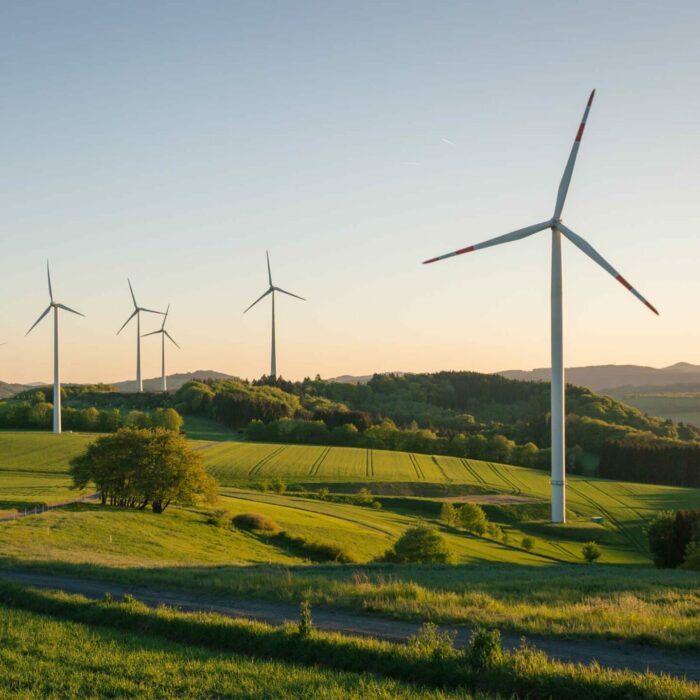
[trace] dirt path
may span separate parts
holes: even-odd
[[[108,591],[117,598],[128,592],[147,605],[154,607],[160,604],[176,607],[186,612],[209,611],[232,617],[252,619],[278,625],[285,621],[298,620],[298,609],[296,605],[263,601],[236,600],[199,594],[80,579],[62,576],[5,570],[0,570],[0,579],[43,588],[60,589],[66,592],[82,594],[90,598],[101,598]],[[700,653],[662,649],[612,641],[576,640],[561,638],[530,636],[527,641],[553,658],[562,661],[589,664],[595,661],[610,669],[627,669],[638,672],[651,671],[700,682]],[[318,607],[313,609],[313,619],[319,629],[351,635],[373,637],[394,642],[402,642],[418,631],[419,623],[384,619]],[[503,635],[504,646],[511,649],[519,645],[520,635],[506,631]],[[460,627],[455,645],[462,647],[468,639],[469,628]]]

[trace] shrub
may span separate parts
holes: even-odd
[[[341,546],[331,543],[308,540],[300,536],[292,535],[282,530],[274,536],[282,545],[294,551],[315,561],[346,563],[355,563],[356,559],[352,555],[347,549]]]
[[[449,526],[453,526],[457,524],[458,520],[458,514],[453,504],[449,502],[442,503],[440,514],[440,520]]]
[[[323,488],[319,488],[317,494],[319,499],[323,500],[327,498],[328,497],[330,492],[328,488],[322,487]]]
[[[299,636],[304,639],[310,638],[313,634],[314,628],[311,612],[311,606],[308,600],[303,600],[300,605],[300,615],[298,629]]]
[[[284,494],[287,489],[287,484],[282,478],[278,477],[272,481],[271,487],[273,491],[279,494]]]
[[[584,544],[582,548],[582,555],[585,561],[589,563],[594,563],[603,554],[600,547],[595,541],[591,541]]]
[[[464,651],[465,659],[470,668],[478,672],[491,670],[503,661],[504,653],[501,644],[501,636],[500,631],[496,629],[490,630],[483,628],[477,628],[472,633],[469,641]]]
[[[417,526],[408,529],[401,535],[393,547],[387,551],[383,557],[384,561],[399,563],[409,563],[432,564],[450,563],[453,558],[452,554],[443,536],[433,528],[426,526]]]
[[[535,545],[534,539],[528,536],[524,536],[521,541],[521,547],[529,552],[533,550]]]
[[[228,528],[231,524],[231,516],[228,511],[221,509],[217,509],[212,511],[208,514],[206,523],[221,528]]]
[[[355,498],[355,502],[360,505],[370,505],[373,501],[373,497],[371,491],[367,488],[363,486],[358,492]]]
[[[454,642],[457,633],[450,631],[441,631],[437,625],[431,622],[428,622],[423,624],[416,635],[409,637],[407,643],[409,647],[419,655],[438,660],[448,659],[453,656],[454,646]]]
[[[459,511],[459,517],[461,525],[467,530],[479,535],[483,535],[487,531],[488,521],[485,512],[479,505],[472,503],[465,503]]]
[[[687,546],[684,563],[680,567],[684,569],[695,571],[700,571],[700,543],[696,542],[692,542]]]
[[[276,522],[271,518],[263,514],[255,513],[244,513],[236,515],[232,518],[232,522],[237,528],[245,530],[257,530],[271,532],[279,531],[280,529]]]

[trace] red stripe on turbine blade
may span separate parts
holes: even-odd
[[[660,315],[656,308],[651,304],[649,302],[645,301],[645,305],[657,315]]]
[[[630,291],[632,291],[632,287],[627,281],[625,278],[618,274],[616,278],[622,285]]]
[[[590,107],[594,98],[595,93],[595,89],[593,89],[589,98],[587,106]]]
[[[575,139],[576,143],[581,141],[585,126],[585,122],[581,122],[578,132]]]
[[[423,261],[422,265],[423,264],[429,264],[437,261],[441,259],[440,257],[437,257]]]
[[[458,250],[453,254],[458,255],[474,251],[476,247],[472,245]]]

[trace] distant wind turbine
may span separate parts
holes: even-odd
[[[61,390],[59,360],[59,309],[81,316],[85,315],[68,307],[60,303],[55,302],[53,296],[49,265],[47,260],[47,271],[48,287],[50,298],[50,304],[31,327],[25,335],[29,334],[49,312],[53,309],[54,315],[54,372],[53,395],[53,431],[56,435],[61,433]]]
[[[137,321],[137,345],[136,368],[136,375],[137,391],[143,393],[143,387],[141,371],[141,344],[140,321],[140,313],[145,312],[163,315],[163,312],[158,311],[138,306],[130,280],[128,280],[129,287],[134,307],[134,311],[132,313],[116,334],[119,335],[126,325],[135,317]]]
[[[272,325],[271,348],[271,370],[270,375],[273,379],[277,377],[276,360],[276,347],[275,324],[275,292],[279,292],[304,301],[307,300],[273,285],[270,266],[269,254],[266,250],[269,285],[268,290],[252,303],[243,313],[246,313],[260,301],[268,295],[272,294]]]
[[[163,392],[167,391],[167,385],[165,363],[165,340],[166,336],[179,350],[180,347],[164,327],[168,316],[170,304],[168,305],[163,320],[161,328],[150,333],[144,334],[144,337],[159,334],[161,334],[162,348],[162,370],[161,389]]]
[[[562,327],[562,269],[561,238],[562,234],[613,277],[657,315],[658,311],[586,241],[562,223],[561,216],[585,126],[594,96],[595,89],[590,96],[559,186],[554,213],[551,219],[519,230],[424,261],[424,265],[430,263],[477,250],[521,239],[547,229],[552,231],[551,306],[551,479],[552,501],[551,506],[552,522],[564,523],[566,519],[565,463],[565,397]]]

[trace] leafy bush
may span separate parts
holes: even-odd
[[[521,541],[521,547],[529,552],[533,550],[535,545],[534,539],[528,536],[524,536]]]
[[[314,627],[311,612],[311,606],[308,600],[303,600],[300,605],[300,615],[298,628],[299,636],[303,639],[307,639],[311,637],[314,631]]]
[[[450,526],[456,525],[458,521],[458,514],[455,508],[452,503],[448,502],[444,502],[441,507],[440,516],[440,520]]]
[[[239,529],[248,530],[256,530],[270,532],[276,532],[280,530],[279,526],[273,519],[266,515],[258,513],[242,513],[233,517],[231,522]]]
[[[487,530],[488,522],[485,512],[479,505],[467,502],[463,505],[459,512],[459,517],[462,527],[469,531],[482,536]]]
[[[591,541],[584,544],[582,548],[582,555],[585,561],[589,563],[593,563],[602,556],[602,552],[600,547],[595,541]]]
[[[228,511],[221,509],[211,511],[208,515],[206,523],[221,528],[228,528],[231,524],[231,515]]]
[[[343,563],[355,563],[357,559],[344,547],[331,543],[310,540],[282,531],[277,533],[274,537],[280,544],[297,553],[315,561]]]
[[[416,635],[409,637],[407,643],[409,647],[417,653],[417,655],[438,660],[447,659],[453,656],[454,642],[457,633],[450,631],[441,631],[437,625],[431,622],[427,622],[422,625],[419,631]]]
[[[401,535],[393,547],[386,551],[382,559],[387,562],[402,563],[437,564],[449,563],[453,560],[453,556],[443,536],[433,528],[426,526],[417,526],[408,529]]]
[[[700,510],[679,510],[674,513],[670,511],[661,513],[648,527],[647,531],[649,546],[654,558],[655,565],[660,568],[675,568],[683,563],[689,546],[695,542],[700,542]]]
[[[464,651],[465,659],[469,667],[478,672],[491,670],[502,662],[504,654],[501,644],[501,635],[499,630],[495,629],[491,630],[482,627],[474,630]]]

